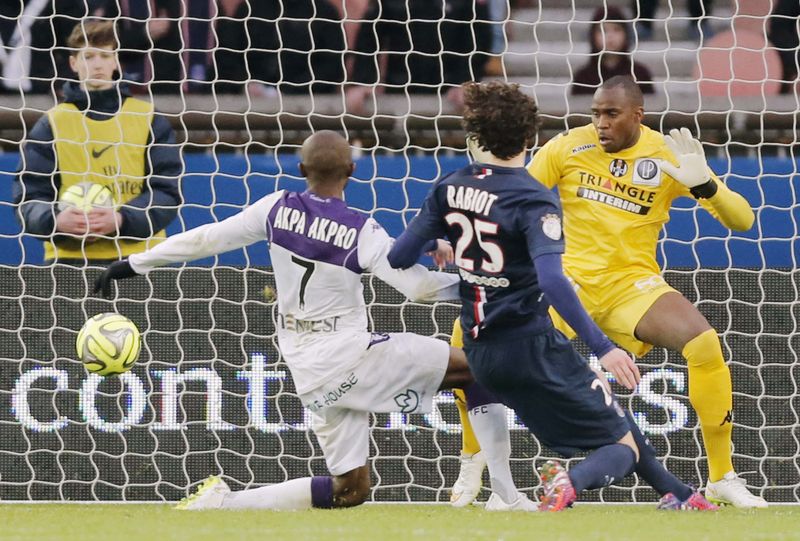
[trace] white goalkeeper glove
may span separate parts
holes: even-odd
[[[665,143],[675,156],[680,165],[676,166],[667,161],[662,161],[662,170],[676,180],[690,189],[695,197],[711,197],[716,191],[716,183],[712,180],[702,145],[697,139],[693,138],[690,131],[684,127],[679,130],[675,129],[670,130],[670,134],[664,136]]]

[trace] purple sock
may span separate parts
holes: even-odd
[[[602,447],[594,451],[584,460],[569,470],[569,477],[577,494],[584,490],[604,487],[621,480],[633,471],[635,464],[635,452],[626,445],[617,443]]]
[[[639,450],[640,457],[634,471],[645,481],[649,484],[662,496],[668,493],[672,493],[681,501],[687,500],[693,493],[692,488],[684,483],[670,472],[666,468],[657,458],[656,452],[647,439],[642,433],[629,411],[626,416],[633,436]]]
[[[464,389],[466,400],[468,410],[481,406],[501,402],[493,394],[478,383],[474,382]]]
[[[329,476],[316,476],[311,478],[311,494],[312,506],[316,508],[329,509],[333,507],[333,479]]]

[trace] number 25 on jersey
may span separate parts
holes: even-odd
[[[482,220],[476,218],[472,220],[462,213],[452,212],[445,216],[446,222],[451,226],[457,226],[461,229],[461,233],[456,244],[454,257],[456,265],[468,271],[475,271],[475,259],[464,257],[464,253],[476,240],[479,247],[483,252],[485,257],[480,260],[480,269],[489,273],[501,273],[504,268],[504,258],[502,250],[498,244],[486,238],[485,235],[496,236],[499,229],[498,223]]]

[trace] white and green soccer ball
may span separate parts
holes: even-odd
[[[87,181],[83,181],[69,187],[60,194],[58,205],[60,211],[66,208],[73,207],[88,213],[92,208],[98,207],[103,208],[110,208],[114,206],[113,194],[109,188],[103,185]]]
[[[77,355],[88,371],[103,376],[117,375],[128,371],[134,364],[138,358],[141,347],[141,338],[140,331],[132,321],[126,317],[112,312],[99,314],[89,319],[79,331],[76,342]]]

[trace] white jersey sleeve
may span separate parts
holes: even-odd
[[[418,264],[406,269],[392,269],[387,257],[394,241],[374,219],[370,218],[361,230],[358,241],[358,260],[361,267],[367,271],[372,272],[379,278],[402,293],[411,300],[430,302],[444,300],[459,300],[458,284],[460,279],[458,275],[431,271],[423,266]]]
[[[169,264],[191,261],[234,250],[267,239],[267,218],[271,209],[280,198],[285,191],[281,190],[262,198],[239,213],[220,222],[207,224],[168,238],[150,250],[129,256],[128,260],[133,270],[139,274],[146,274],[155,268]]]

